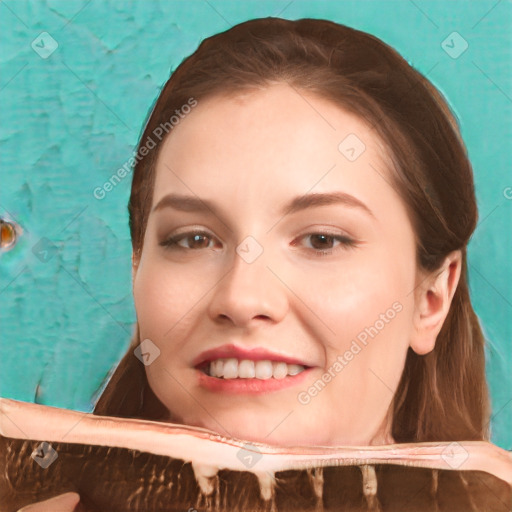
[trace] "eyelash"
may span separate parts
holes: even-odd
[[[344,235],[338,235],[333,233],[320,231],[322,232],[312,232],[304,234],[300,238],[305,238],[309,236],[318,236],[318,235],[334,239],[340,241],[340,246],[333,248],[324,250],[312,249],[315,255],[319,257],[341,250],[341,245],[346,249],[354,248],[357,244],[356,241]],[[191,236],[199,235],[211,239],[213,238],[209,233],[199,230],[182,233],[172,236],[159,244],[169,250],[185,250],[196,251],[200,249],[195,249],[179,246],[178,242]]]

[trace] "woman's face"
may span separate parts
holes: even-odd
[[[150,386],[170,412],[169,421],[203,427],[246,440],[283,445],[364,445],[391,442],[388,411],[401,375],[413,327],[414,291],[417,281],[414,233],[403,202],[391,184],[386,154],[376,134],[363,121],[326,100],[282,83],[255,92],[203,100],[175,126],[161,149],[157,163],[154,195],[141,256],[134,266],[134,298],[141,340],[150,339],[151,362],[145,366]],[[189,202],[164,200],[169,194],[191,197]],[[164,245],[173,236],[174,244]]]

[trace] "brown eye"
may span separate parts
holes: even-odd
[[[336,234],[317,232],[319,233],[309,233],[302,236],[301,239],[305,239],[310,238],[311,242],[310,241],[311,246],[306,248],[315,251],[316,255],[321,256],[340,250],[343,248],[350,248],[356,246],[356,241],[344,235],[336,235]],[[333,245],[336,241],[340,243],[336,246]]]
[[[320,234],[312,234],[311,237],[311,241],[314,249],[320,249],[318,250],[328,249],[332,249],[331,245],[335,241],[335,237],[330,235]]]
[[[171,237],[164,241],[159,245],[172,249],[187,249],[191,250],[200,249],[204,249],[208,248],[209,242],[212,239],[208,233],[200,231],[190,232],[178,234]],[[186,242],[191,244],[188,246],[184,246],[180,244],[180,242],[184,239]]]

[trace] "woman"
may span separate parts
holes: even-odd
[[[144,129],[136,154],[129,209],[133,256],[133,291],[138,324],[133,341],[96,403],[95,414],[169,421],[208,428],[234,437],[279,445],[377,445],[412,442],[489,439],[489,400],[485,376],[484,339],[468,293],[466,247],[478,221],[471,166],[453,114],[439,92],[392,48],[369,34],[325,20],[253,19],[204,40],[196,51],[179,65],[161,92]],[[64,510],[72,510],[79,496],[63,494]]]

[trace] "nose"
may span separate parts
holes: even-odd
[[[209,307],[209,314],[212,320],[217,323],[230,323],[238,327],[249,327],[252,323],[264,321],[271,322],[278,322],[282,320],[286,313],[288,306],[288,300],[285,286],[267,266],[268,260],[264,249],[262,253],[255,261],[245,258],[242,252],[234,254],[232,267],[216,286]]]

